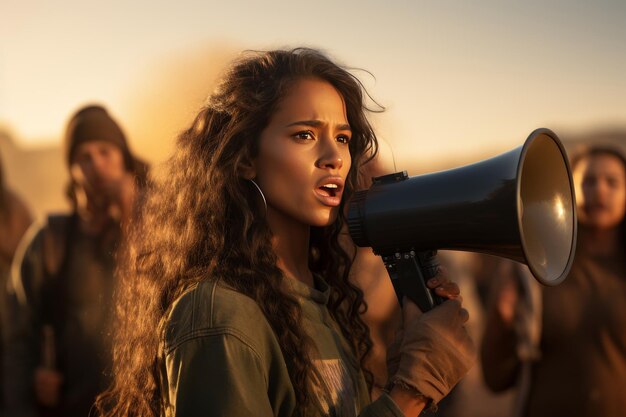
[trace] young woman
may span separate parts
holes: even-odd
[[[487,384],[498,392],[519,383],[522,395],[516,414],[535,417],[561,415],[576,417],[597,416],[615,417],[623,415],[626,403],[622,388],[626,385],[626,288],[625,228],[626,196],[626,158],[615,148],[595,146],[574,157],[572,163],[578,210],[579,227],[576,255],[570,274],[560,286],[541,288],[533,309],[537,314],[534,319],[525,318],[521,306],[528,301],[522,290],[525,286],[524,277],[518,271],[500,283],[495,295],[482,346],[483,367]]]
[[[465,373],[473,361],[472,345],[463,327],[468,314],[461,306],[457,287],[441,275],[429,284],[449,300],[422,316],[414,305],[406,301],[404,335],[387,393],[372,401],[368,389],[371,373],[361,367],[372,344],[361,315],[366,308],[362,292],[348,281],[351,260],[338,241],[344,227],[344,207],[355,186],[360,167],[376,153],[377,140],[366,118],[362,85],[350,74],[313,49],[253,53],[233,65],[191,127],[182,134],[166,175],[149,196],[141,221],[130,242],[118,312],[120,320],[116,335],[115,385],[99,400],[99,411],[112,416],[244,416],[297,416],[416,415],[431,401],[438,402]]]

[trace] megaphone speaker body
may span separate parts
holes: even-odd
[[[444,249],[479,252],[504,257],[527,264],[537,280],[546,285],[556,285],[566,278],[573,260],[576,243],[577,224],[574,191],[570,169],[564,148],[556,135],[548,129],[536,129],[522,146],[490,159],[467,166],[431,174],[409,177],[403,172],[375,178],[370,189],[355,193],[349,205],[348,223],[351,236],[358,246],[370,246],[384,258],[393,254]]]

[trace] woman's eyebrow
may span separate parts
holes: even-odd
[[[323,122],[319,120],[304,120],[300,121],[297,121],[289,124],[285,127],[299,126],[297,125],[303,126],[318,127],[324,125],[324,122]],[[350,125],[348,124],[339,124],[334,127],[338,130],[344,130],[351,131]]]

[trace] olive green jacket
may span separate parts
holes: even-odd
[[[288,369],[277,339],[262,311],[254,300],[219,283],[203,281],[177,300],[166,322],[161,365],[166,416],[259,416],[292,416],[296,403],[294,389],[290,381]],[[328,311],[327,305],[330,289],[322,280],[317,280],[315,290],[297,281],[289,283],[301,301],[303,313],[303,325],[316,344],[316,352],[313,357],[316,387],[312,409],[306,412],[306,416],[390,416],[401,417],[404,415],[390,397],[385,394],[372,403],[358,362]]]

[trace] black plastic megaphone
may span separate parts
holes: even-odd
[[[398,296],[406,295],[418,304],[424,312],[441,301],[425,287],[425,281],[436,274],[437,264],[435,254],[438,249],[472,251],[508,258],[526,264],[539,282],[548,285],[556,285],[566,278],[573,260],[576,243],[577,224],[574,190],[570,169],[565,150],[556,135],[548,129],[536,129],[523,145],[499,156],[470,165],[445,171],[412,177],[402,172],[374,178],[372,186],[367,190],[356,192],[349,203],[348,226],[353,241],[359,246],[370,246],[384,261]]]

